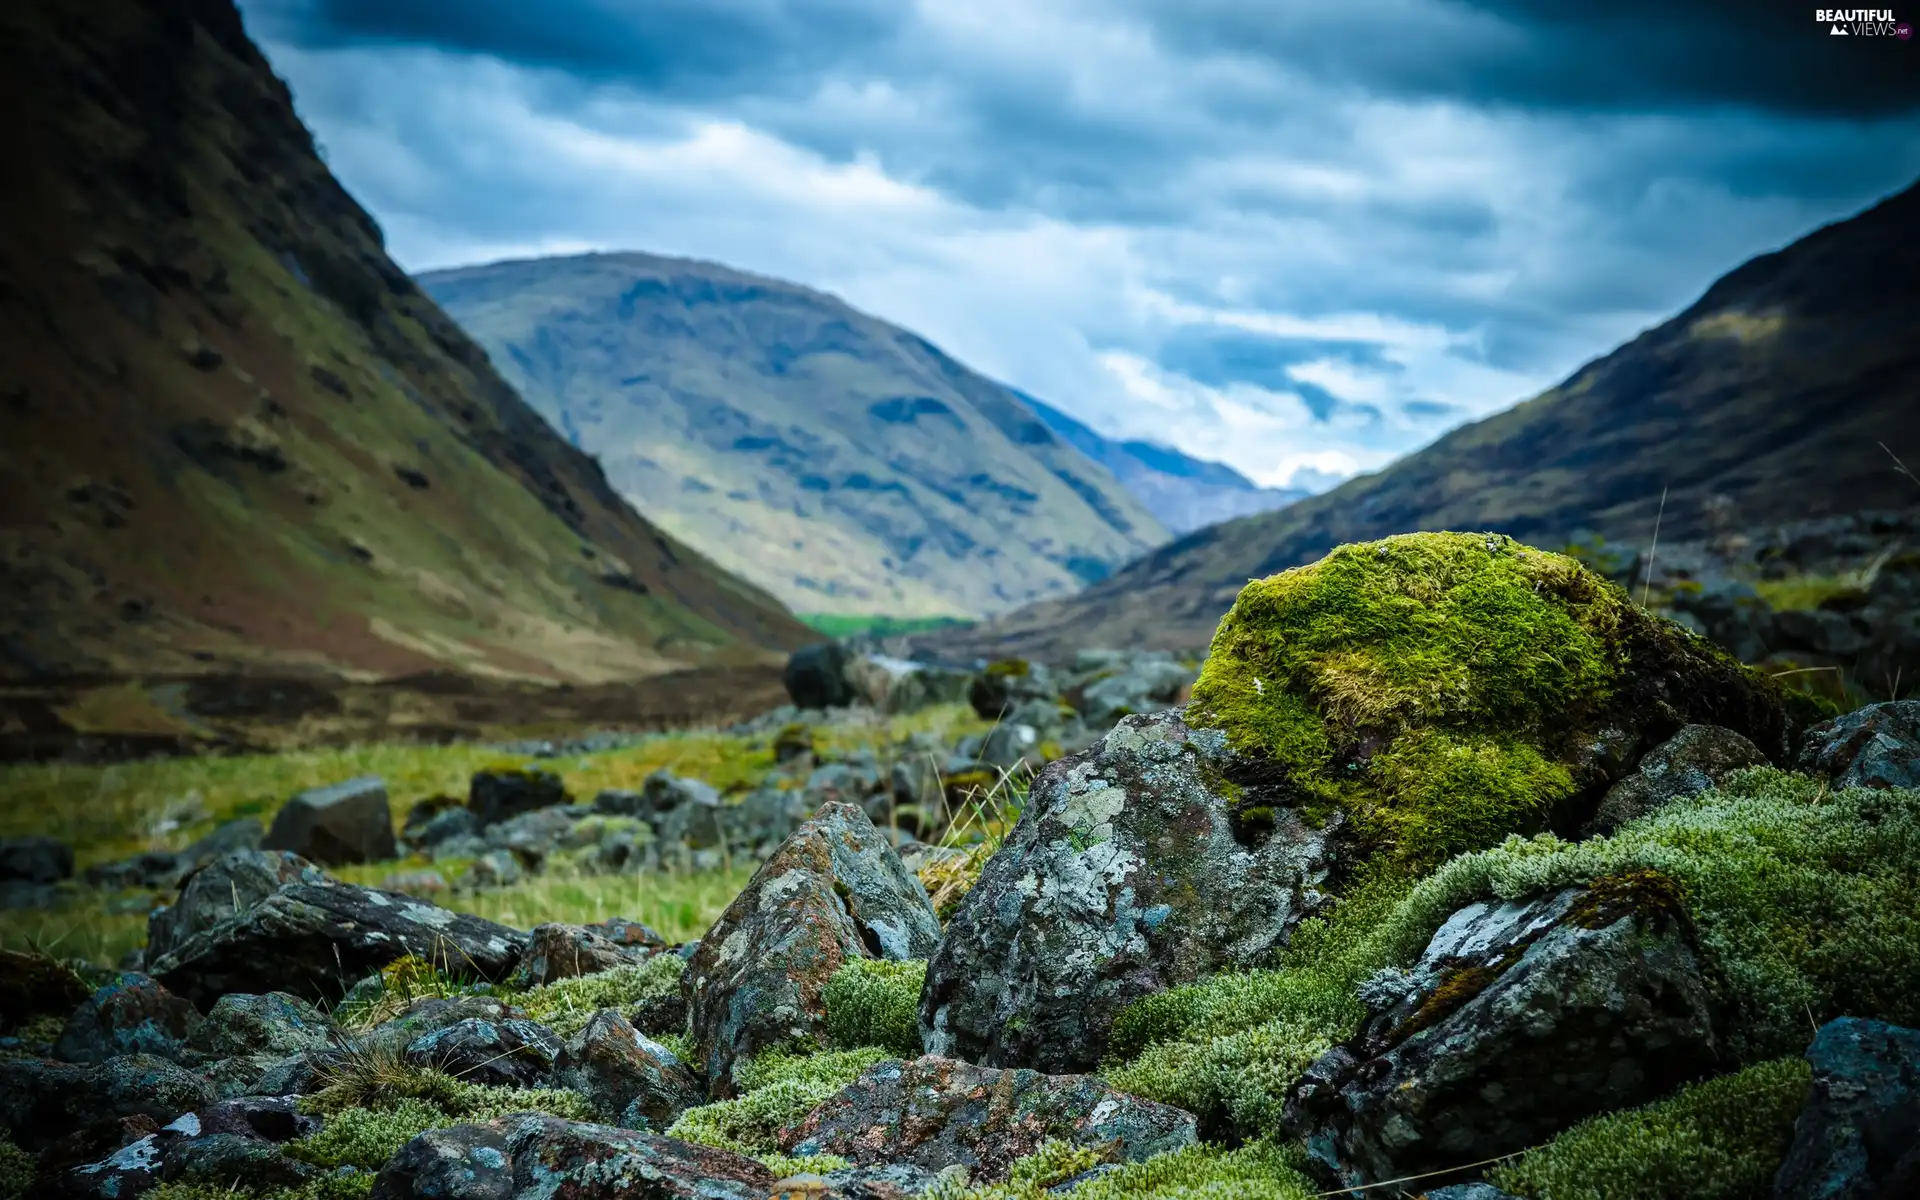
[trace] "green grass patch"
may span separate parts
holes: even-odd
[[[836,640],[857,636],[891,637],[973,625],[973,620],[950,616],[906,617],[866,614],[812,613],[798,615],[802,622],[827,638]]]

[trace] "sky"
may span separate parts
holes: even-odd
[[[1558,0],[339,0],[239,0],[244,15],[340,179],[382,225],[395,260],[414,271],[525,256],[628,249],[700,258],[809,285],[925,336],[964,362],[1118,436],[1147,438],[1232,465],[1260,483],[1322,486],[1422,446],[1452,427],[1519,402],[1692,302],[1719,274],[1920,179],[1920,38],[1833,34],[1812,7],[1761,0],[1614,0],[1582,9]]]

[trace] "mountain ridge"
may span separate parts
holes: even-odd
[[[1579,368],[1562,383],[1501,413],[1459,428],[1392,465],[1285,508],[1208,527],[1170,542],[1076,596],[1023,609],[973,629],[918,635],[911,644],[921,654],[951,658],[1016,654],[1047,658],[1088,646],[1141,646],[1183,651],[1200,649],[1244,582],[1316,560],[1338,544],[1421,530],[1491,530],[1549,546],[1586,533],[1645,546],[1659,523],[1661,539],[1700,537],[1726,519],[1756,525],[1871,509],[1900,509],[1916,502],[1915,483],[1895,469],[1888,447],[1909,463],[1920,462],[1920,245],[1910,233],[1920,219],[1920,185],[1742,264],[1715,281],[1681,312]]]
[[[881,614],[900,617],[977,616],[1078,589],[1167,539],[1165,527],[1112,474],[1053,433],[1013,390],[975,373],[928,340],[815,289],[709,262],[635,251],[512,260],[420,274],[420,282],[487,350],[500,369],[547,419],[600,459],[616,487],[642,511],[800,611]]]

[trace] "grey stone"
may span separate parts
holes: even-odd
[[[1720,726],[1690,724],[1642,758],[1633,774],[1613,785],[1604,795],[1586,832],[1590,835],[1607,835],[1625,824],[1680,799],[1708,791],[1734,770],[1768,764],[1765,755],[1748,738]]]
[[[1360,995],[1371,1013],[1358,1038],[1322,1057],[1297,1085],[1283,1115],[1283,1126],[1305,1138],[1310,1159],[1336,1186],[1354,1187],[1489,1159],[1538,1144],[1594,1113],[1646,1104],[1719,1067],[1713,1001],[1686,915],[1674,894],[1645,884],[1569,889],[1527,902],[1470,904],[1438,929],[1413,968],[1370,980]]]
[[[822,709],[848,706],[856,698],[854,689],[847,677],[848,655],[840,643],[826,642],[798,649],[791,654],[783,674],[783,685],[795,705],[802,709]]]
[[[1774,1200],[1872,1200],[1920,1195],[1920,1031],[1857,1018],[1841,1018],[1821,1027],[1806,1055],[1814,1071],[1811,1095],[1796,1123],[1793,1143],[1774,1181]]]
[[[51,837],[26,836],[0,839],[0,882],[20,882],[36,884],[48,884],[71,878],[74,872],[74,855],[71,847]]]
[[[988,720],[997,719],[1027,700],[1057,700],[1058,694],[1052,674],[1044,664],[1017,660],[1005,660],[990,665],[971,679],[968,690],[968,700],[978,715]]]
[[[512,886],[520,882],[525,874],[515,854],[503,849],[494,849],[480,855],[461,876],[456,885],[457,890],[477,890]]]
[[[547,1078],[563,1046],[555,1032],[528,1019],[511,1017],[499,1021],[470,1017],[421,1035],[408,1044],[403,1057],[413,1065],[435,1069],[468,1083],[518,1087],[535,1086]]]
[[[410,1140],[377,1175],[371,1195],[372,1200],[513,1200],[517,1192],[504,1136],[498,1128],[484,1125],[465,1125],[427,1131]]]
[[[1112,1021],[1123,1007],[1144,995],[1221,971],[1266,965],[1301,920],[1326,906],[1322,889],[1333,863],[1331,835],[1338,826],[1313,827],[1288,808],[1271,806],[1271,824],[1252,829],[1239,822],[1219,782],[1234,765],[1219,731],[1189,730],[1177,712],[1124,718],[1095,748],[1049,765],[1034,782],[1020,821],[957,909],[931,962],[921,1002],[921,1031],[927,1052],[998,1066],[1029,1066],[1055,1072],[1094,1069],[1104,1054]],[[1265,788],[1248,785],[1240,795],[1245,805],[1272,806]]]
[[[845,1089],[816,1106],[799,1124],[781,1133],[782,1150],[797,1157],[833,1153],[861,1165],[898,1162],[935,1172],[957,1164],[966,1168],[975,1184],[1003,1181],[1011,1163],[1052,1138],[1083,1146],[1112,1146],[1120,1159],[1137,1161],[1196,1143],[1196,1118],[1184,1110],[1117,1092],[1090,1075],[1051,1076],[1024,1069],[1001,1070],[928,1055],[909,1062],[887,1061],[874,1065]]]
[[[180,1062],[205,1020],[189,1001],[173,994],[147,975],[129,973],[95,991],[72,1015],[55,1045],[55,1056],[67,1062],[96,1063],[127,1055],[148,1054]]]
[[[1836,787],[1920,788],[1920,699],[1872,704],[1809,729],[1801,744],[1798,769],[1831,777]]]
[[[155,962],[187,938],[210,929],[261,902],[287,883],[323,884],[328,877],[311,863],[287,851],[241,850],[223,856],[188,877],[176,902],[153,913],[148,920],[148,962]]]
[[[556,774],[541,770],[521,769],[478,772],[471,778],[468,805],[478,824],[483,828],[525,813],[566,804],[568,798],[561,780]]]
[[[535,927],[528,936],[527,943],[509,981],[511,986],[523,989],[577,976],[593,974],[645,960],[652,951],[648,946],[620,945],[598,932],[584,927],[550,923]]]
[[[145,1116],[162,1125],[189,1111],[212,1105],[216,1099],[212,1084],[206,1078],[164,1059],[143,1053],[85,1065],[30,1059],[0,1059],[0,1128],[10,1130],[18,1146],[34,1151],[77,1128],[122,1117]]]
[[[554,1070],[554,1085],[570,1088],[585,1096],[603,1120],[627,1128],[666,1131],[684,1110],[704,1102],[704,1090],[693,1074],[670,1050],[637,1031],[624,1017],[610,1009],[596,1012],[585,1028],[567,1041]]]
[[[385,781],[374,775],[297,793],[280,808],[261,846],[267,850],[287,850],[319,864],[335,865],[392,859],[398,855]]]
[[[820,1038],[825,984],[847,960],[867,957],[900,960],[926,957],[940,937],[940,926],[925,892],[866,814],[854,805],[827,804],[778,848],[703,938],[682,979],[694,1037],[704,1056],[704,1073],[715,1096],[733,1095],[735,1067],[763,1049]]]

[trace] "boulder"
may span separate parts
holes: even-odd
[[[179,1062],[205,1020],[192,1004],[145,975],[129,973],[95,991],[70,1017],[55,1046],[55,1056],[72,1063],[96,1063],[131,1054],[149,1054]]]
[[[186,1112],[214,1104],[214,1088],[207,1079],[167,1060],[143,1053],[82,1065],[45,1060],[0,1058],[0,1127],[11,1132],[17,1145],[34,1151],[80,1127],[124,1117],[145,1116],[162,1125]]]
[[[432,1068],[469,1083],[516,1087],[533,1087],[546,1079],[563,1047],[554,1031],[525,1018],[494,1019],[468,1018],[423,1034],[406,1045],[404,1060],[416,1066]]]
[[[875,654],[864,654],[851,657],[846,665],[845,674],[857,700],[881,712],[892,714],[908,713],[938,704],[955,703],[965,698],[971,677],[967,672],[950,670],[910,660]]]
[[[194,872],[231,853],[257,849],[265,835],[260,823],[250,816],[227,821],[182,851],[146,851],[124,860],[94,865],[85,872],[86,883],[102,890],[118,890],[134,888],[171,888],[179,886]]]
[[[837,642],[825,642],[793,651],[783,672],[783,684],[794,704],[801,709],[822,709],[849,706],[856,699],[854,690],[847,677],[848,657],[844,648]]]
[[[334,881],[287,883],[254,904],[178,941],[149,963],[151,973],[172,990],[205,1007],[229,992],[255,993],[278,990],[327,1000],[339,995],[348,984],[407,954],[415,955],[461,977],[503,980],[517,961],[527,938],[520,932],[474,916],[454,912],[411,897]]]
[[[816,1106],[800,1123],[779,1135],[783,1151],[796,1157],[823,1154],[839,1155],[861,1165],[896,1162],[936,1171],[955,1165],[964,1166],[975,1184],[1001,1181],[1013,1160],[1033,1152],[1045,1140],[1056,1139],[1087,1147],[1112,1146],[1118,1158],[1133,1162],[1196,1143],[1195,1116],[1181,1109],[1116,1092],[1091,1075],[1052,1076],[1025,1069],[1000,1070],[927,1055],[911,1062],[887,1061],[874,1065],[845,1089]]]
[[[402,1012],[362,1034],[360,1040],[363,1046],[401,1053],[421,1037],[469,1021],[497,1024],[526,1017],[525,1011],[491,996],[470,994],[450,997],[425,997],[414,1001]]]
[[[866,957],[902,960],[927,957],[940,937],[939,923],[919,881],[905,870],[893,848],[860,808],[838,803],[826,805],[773,853],[701,941],[682,979],[694,1037],[704,1056],[704,1074],[715,1096],[733,1095],[735,1066],[763,1049],[820,1038],[825,984],[847,960]]]
[[[550,858],[569,843],[581,816],[565,805],[544,808],[516,815],[488,826],[481,835],[486,845],[494,849],[509,851],[525,866],[536,871]]]
[[[627,1128],[666,1131],[684,1110],[703,1103],[705,1091],[689,1069],[670,1050],[642,1034],[616,1011],[602,1010],[594,1014],[585,1028],[566,1041],[553,1073],[554,1086],[571,1088],[585,1097],[604,1121]]]
[[[1049,1072],[1089,1071],[1101,1062],[1112,1022],[1123,1006],[1144,995],[1217,972],[1265,965],[1299,921],[1326,906],[1323,888],[1333,863],[1332,836],[1340,822],[1318,827],[1249,786],[1231,801],[1221,781],[1232,760],[1220,732],[1190,729],[1177,712],[1125,718],[1091,750],[1049,765],[1034,782],[1020,820],[957,909],[931,962],[921,1002],[921,1031],[927,1052],[998,1066],[1029,1066]]]
[[[329,878],[322,871],[298,856],[286,851],[239,850],[222,856],[188,877],[175,904],[158,910],[149,917],[147,954],[149,961],[156,961],[187,938],[211,929],[267,898],[283,885],[296,882],[321,885]]]
[[[1719,726],[1691,724],[1644,756],[1633,773],[1608,789],[1586,831],[1589,836],[1609,834],[1629,822],[1679,800],[1714,788],[1729,772],[1746,767],[1767,765],[1767,759],[1757,746],[1739,734]]]
[[[147,1192],[159,1183],[164,1151],[158,1123],[143,1114],[93,1124],[59,1139],[38,1153],[32,1178],[32,1195],[58,1196],[62,1200],[118,1200]]]
[[[725,805],[717,793],[708,787],[703,793],[691,794],[659,819],[659,839],[671,852],[689,849],[698,850],[718,847],[729,838],[729,825]]]
[[[1165,655],[1142,655],[1127,661],[1123,666],[1103,672],[1083,685],[1068,690],[1067,699],[1089,724],[1100,729],[1108,728],[1124,716],[1163,709],[1172,706],[1193,682],[1196,673]]]
[[[456,891],[468,891],[508,887],[518,883],[526,876],[517,857],[508,850],[498,849],[485,852],[475,859],[457,881]]]
[[[1045,665],[1021,659],[1008,659],[992,663],[969,681],[967,700],[983,719],[994,720],[1021,703],[1032,700],[1056,700],[1058,695],[1051,672]]]
[[[1721,1069],[1714,1003],[1677,885],[1651,872],[1638,872],[1522,902],[1472,904],[1451,915],[1409,970],[1382,972],[1361,989],[1370,1014],[1357,1038],[1328,1052],[1310,1068],[1287,1103],[1282,1124],[1305,1139],[1311,1161],[1340,1187],[1354,1187],[1482,1161],[1539,1144],[1593,1114],[1650,1103],[1688,1081]]]
[[[619,944],[594,929],[550,922],[534,928],[509,980],[510,986],[523,989],[567,978],[597,973],[644,960],[653,949],[644,942],[637,946]]]
[[[525,813],[567,804],[568,797],[560,777],[550,772],[534,769],[508,769],[483,770],[472,775],[467,806],[479,827],[483,828]]]
[[[37,836],[0,839],[0,882],[17,882],[39,884],[55,883],[72,877],[74,872],[74,855],[71,847],[51,837]]]
[[[1809,1101],[1797,1120],[1792,1145],[1774,1181],[1774,1200],[1866,1200],[1920,1195],[1920,1031],[1857,1018],[1841,1018],[1821,1026],[1806,1056],[1814,1071]]]
[[[332,866],[397,858],[397,848],[386,786],[379,776],[367,776],[324,787],[298,792],[281,807],[261,844],[263,849],[290,851],[316,863]]]
[[[460,1125],[423,1134],[409,1142],[375,1179],[371,1200],[504,1200],[508,1197],[552,1196],[575,1200],[767,1200],[776,1177],[756,1160],[731,1152],[686,1143],[647,1132],[570,1121],[536,1114],[517,1114],[480,1125]]]
[[[1920,788],[1920,699],[1872,704],[1811,728],[1803,738],[1798,769],[1831,777],[1836,787]]]
[[[424,850],[437,848],[458,840],[478,836],[481,823],[472,811],[464,807],[438,808],[421,815],[421,805],[409,812],[407,824],[403,831],[404,839],[409,846]]]

